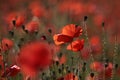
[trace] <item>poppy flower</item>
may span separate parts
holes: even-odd
[[[31,10],[32,15],[37,17],[41,17],[45,16],[46,12],[44,7],[42,6],[43,5],[38,3],[40,2],[33,2],[29,5],[29,9]]]
[[[15,26],[16,27],[20,27],[24,24],[25,20],[25,15],[22,14],[24,13],[19,13],[19,14],[16,12],[13,12],[9,13],[7,16],[6,14],[5,20],[7,24],[8,24],[10,29],[11,29]]]
[[[25,31],[26,30],[31,33],[38,31],[39,25],[39,23],[35,21],[33,21],[29,22],[25,27]]]
[[[65,43],[70,42],[72,41],[74,37],[77,37],[81,35],[82,34],[82,30],[80,26],[77,26],[73,24],[68,24],[70,25],[65,25],[67,26],[63,27],[61,34],[55,34],[53,37],[54,41],[56,45],[60,45]]]
[[[60,65],[61,64],[65,64],[66,62],[66,56],[64,55],[62,55],[59,60]]]
[[[90,64],[90,68],[95,71],[99,72],[103,71],[104,66],[103,65],[101,62],[98,62],[96,61]]]
[[[20,27],[24,24],[25,20],[25,16],[23,15],[18,15],[15,21],[16,21],[15,24],[16,27]]]
[[[55,34],[53,37],[54,41],[56,45],[60,45],[65,43],[70,42],[74,39],[73,38],[62,34]]]
[[[65,14],[65,13],[70,15],[69,16],[70,18],[71,16],[73,20],[74,19],[79,20],[81,16],[82,15],[83,15],[85,9],[83,8],[85,7],[82,3],[74,1],[69,1],[71,0],[67,1],[63,1],[59,6],[58,4],[58,9],[60,13]]]
[[[77,52],[77,51],[81,51],[83,49],[84,45],[84,40],[83,39],[81,40],[76,40],[72,42],[72,43],[67,46],[67,49],[70,50]]]
[[[99,14],[95,15],[95,17],[93,19],[94,22],[96,26],[99,26],[97,27],[101,26],[101,24],[105,19],[104,15],[100,14]]]
[[[36,42],[32,42],[23,46],[20,51],[18,60],[20,64],[21,68],[21,69],[23,72],[24,73],[28,75],[34,76],[37,72],[46,68],[50,65],[52,60],[52,56],[50,47],[47,43],[43,42],[35,41]]]
[[[4,51],[8,50],[12,48],[14,44],[12,40],[5,38],[3,38],[1,44],[2,51]]]
[[[90,39],[90,43],[91,47],[93,53],[97,54],[101,54],[101,48],[102,50],[101,42],[100,38],[98,36],[94,36]]]
[[[90,58],[90,48],[86,47],[84,47],[81,51],[80,55],[82,59],[87,60]]]
[[[14,65],[6,69],[4,73],[3,72],[2,77],[6,77],[11,76],[12,77],[16,75],[20,72],[20,67],[16,65]]]
[[[107,78],[111,78],[112,77],[112,73],[113,65],[112,63],[108,63],[108,65],[105,69],[105,77]]]

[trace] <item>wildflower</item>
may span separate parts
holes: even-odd
[[[32,42],[23,46],[20,51],[19,57],[18,61],[19,60],[21,68],[24,73],[28,75],[34,76],[37,72],[46,68],[50,65],[52,60],[52,56],[50,47],[47,43],[36,41],[37,42]]]
[[[103,64],[100,62],[94,61],[96,62],[94,62],[90,64],[90,68],[95,71],[99,72],[103,71]]]
[[[8,50],[12,48],[14,44],[12,40],[5,38],[3,38],[1,44],[2,51],[4,51]]]
[[[5,71],[2,75],[2,77],[14,76],[18,74],[20,71],[20,67],[16,65],[14,65],[10,67],[5,70]]]
[[[72,42],[72,43],[67,46],[67,49],[70,50],[77,52],[75,51],[81,51],[83,48],[84,44],[84,40],[83,39],[81,40],[76,40]]]
[[[33,21],[29,22],[25,27],[25,31],[26,30],[31,33],[36,32],[37,32],[39,27],[39,23],[35,21]]]
[[[74,37],[77,37],[81,35],[82,34],[82,30],[80,26],[77,26],[73,24],[68,25],[64,26],[64,28],[62,30],[61,34],[55,34],[53,37],[54,41],[56,45],[60,45],[65,43],[70,42],[72,41]]]

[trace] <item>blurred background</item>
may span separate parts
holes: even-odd
[[[47,37],[50,39],[47,41],[51,41],[53,43],[52,37],[55,33],[59,33],[61,31],[62,27],[68,24],[75,24],[79,25],[84,29],[83,23],[84,19],[84,15],[88,17],[86,24],[88,29],[87,28],[88,34],[89,39],[90,37],[90,43],[93,44],[98,45],[96,46],[93,45],[93,54],[97,54],[99,55],[94,57],[94,58],[99,61],[102,60],[98,57],[101,55],[102,51],[103,48],[101,46],[103,42],[102,42],[105,36],[106,45],[107,43],[105,50],[108,59],[112,62],[113,58],[115,38],[117,32],[117,41],[118,47],[120,42],[120,10],[119,5],[120,7],[120,1],[118,0],[0,0],[0,39],[1,39],[4,37],[9,37],[8,34],[8,32],[14,30],[14,25],[12,24],[15,19],[16,21],[16,28],[23,28],[23,25],[27,26],[29,22],[34,21],[38,22],[40,24],[39,25],[40,36],[47,33]],[[24,36],[23,32],[16,30],[15,33],[19,35],[15,37],[16,41],[14,42],[18,44],[19,39]],[[117,62],[119,65],[120,56],[117,56]],[[86,56],[88,55],[81,54],[85,59],[85,61],[87,57]],[[87,45],[86,47],[85,45],[85,49],[82,50],[82,53],[85,53]],[[105,32],[103,32],[103,27],[102,23],[104,23],[104,26]],[[52,30],[52,34],[53,35],[49,36],[49,32],[51,33]],[[119,46],[118,48],[118,53],[120,52],[120,48]],[[34,38],[34,34],[32,38],[30,34],[30,36],[33,40]],[[39,36],[39,35],[37,36],[38,38]],[[84,34],[83,37],[84,39]]]

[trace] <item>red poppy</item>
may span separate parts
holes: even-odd
[[[53,37],[54,40],[56,45],[65,44],[63,43],[71,42],[75,36],[76,37],[77,37],[81,35],[82,34],[82,30],[80,26],[77,26],[73,24],[69,24],[71,25],[66,25],[62,30],[61,34],[55,34]]]
[[[20,27],[24,24],[25,20],[25,16],[23,15],[18,15],[16,19],[16,24],[15,25],[16,27]]]
[[[1,44],[2,51],[4,51],[8,50],[12,48],[14,44],[12,40],[5,38],[3,38]]]
[[[93,20],[96,26],[100,27],[102,22],[103,22],[105,18],[104,15],[100,14],[96,15],[95,14],[94,20]]]
[[[29,5],[29,9],[30,9],[32,14],[34,15],[32,16],[41,17],[45,16],[46,12],[44,6],[43,8],[42,4],[38,4],[41,2],[33,2]]]
[[[112,63],[108,63],[108,67],[105,68],[105,77],[107,78],[111,78],[112,77],[112,73],[113,65]]]
[[[90,43],[92,50],[92,52],[96,54],[101,54],[101,50],[102,46],[101,45],[101,41],[99,37],[98,36],[94,36],[90,39]]]
[[[31,33],[38,31],[39,25],[39,23],[35,21],[33,21],[29,22],[25,27],[25,30],[29,30],[27,31]]]
[[[41,70],[48,67],[50,65],[52,60],[52,56],[50,47],[47,43],[36,41],[37,42],[32,42],[23,46],[20,51],[19,57],[19,61],[21,66],[22,71],[26,74],[33,76],[40,70]]]
[[[74,19],[79,20],[81,16],[82,15],[83,15],[85,9],[83,8],[85,7],[82,3],[74,1],[69,1],[71,0],[67,1],[64,1],[61,3],[60,4],[58,7],[59,12],[64,14],[65,13],[69,14],[69,17],[73,17],[71,18]]]
[[[76,52],[77,51],[81,51],[83,48],[84,44],[84,40],[82,39],[83,40],[78,40],[74,41],[66,47],[68,48],[66,49],[71,50]]]
[[[90,68],[95,71],[99,72],[103,71],[104,66],[103,65],[101,62],[98,62],[96,61],[90,64]]]
[[[90,58],[90,48],[86,47],[84,47],[81,51],[80,55],[82,59],[87,60]]]
[[[61,33],[62,34],[73,38],[74,37],[79,37],[82,33],[83,31],[81,27],[77,25],[71,24],[64,26]]]
[[[64,55],[63,54],[59,60],[60,65],[61,64],[65,64],[66,62],[66,56]]]
[[[2,75],[2,77],[14,76],[18,74],[20,71],[20,67],[16,65],[14,65],[10,67],[5,70],[5,71]]]

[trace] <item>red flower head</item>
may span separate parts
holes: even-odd
[[[20,67],[16,66],[18,65],[14,65],[6,69],[4,73],[3,72],[2,77],[14,76],[18,74],[20,71]]]
[[[3,38],[1,43],[1,47],[2,51],[4,51],[8,50],[12,48],[14,44],[12,40],[5,38]]]
[[[25,16],[23,15],[18,15],[15,21],[16,21],[15,24],[16,27],[21,27],[25,22]]]
[[[60,65],[61,64],[65,64],[66,62],[66,56],[64,55],[62,55],[59,60]]]
[[[95,71],[99,72],[103,71],[103,67],[104,67],[102,63],[100,62],[94,61],[96,62],[91,63],[90,68]]]
[[[37,42],[32,42],[23,46],[20,51],[19,58],[20,64],[22,69],[21,69],[24,73],[32,76],[36,74],[38,71],[43,69],[47,67],[51,64],[52,58],[51,50],[50,47],[47,43],[36,41]]]
[[[66,47],[68,48],[66,49],[71,50],[76,52],[77,51],[81,51],[83,48],[84,44],[84,40],[82,39],[83,40],[78,40],[74,41]]]
[[[105,77],[107,78],[111,78],[112,77],[112,73],[113,65],[112,63],[108,63],[108,65],[105,69]]]
[[[54,40],[56,45],[58,45],[63,44],[67,42],[71,42],[75,36],[76,37],[77,37],[81,35],[82,34],[82,30],[80,26],[77,26],[73,24],[69,24],[71,25],[66,25],[62,30],[61,34],[55,34],[53,37]]]
[[[101,47],[102,49],[101,44],[101,42],[99,37],[97,36],[95,36],[90,39],[90,44],[93,52],[97,54],[101,53]]]
[[[40,2],[32,2],[29,7],[29,8],[31,11],[32,15],[37,17],[41,17],[45,16],[46,12],[44,7],[40,4],[38,3]]]
[[[84,47],[81,51],[80,55],[82,59],[87,60],[90,58],[90,48],[86,47]]]
[[[30,32],[30,33],[38,31],[39,25],[39,23],[35,21],[32,21],[30,22],[26,25],[25,30],[29,30],[27,31]]]
[[[21,11],[19,15],[17,12],[11,12],[13,13],[8,13],[10,14],[6,15],[5,19],[7,24],[8,24],[10,29],[14,28],[13,27],[13,26],[18,27],[20,27],[24,24],[25,20],[25,16]]]

